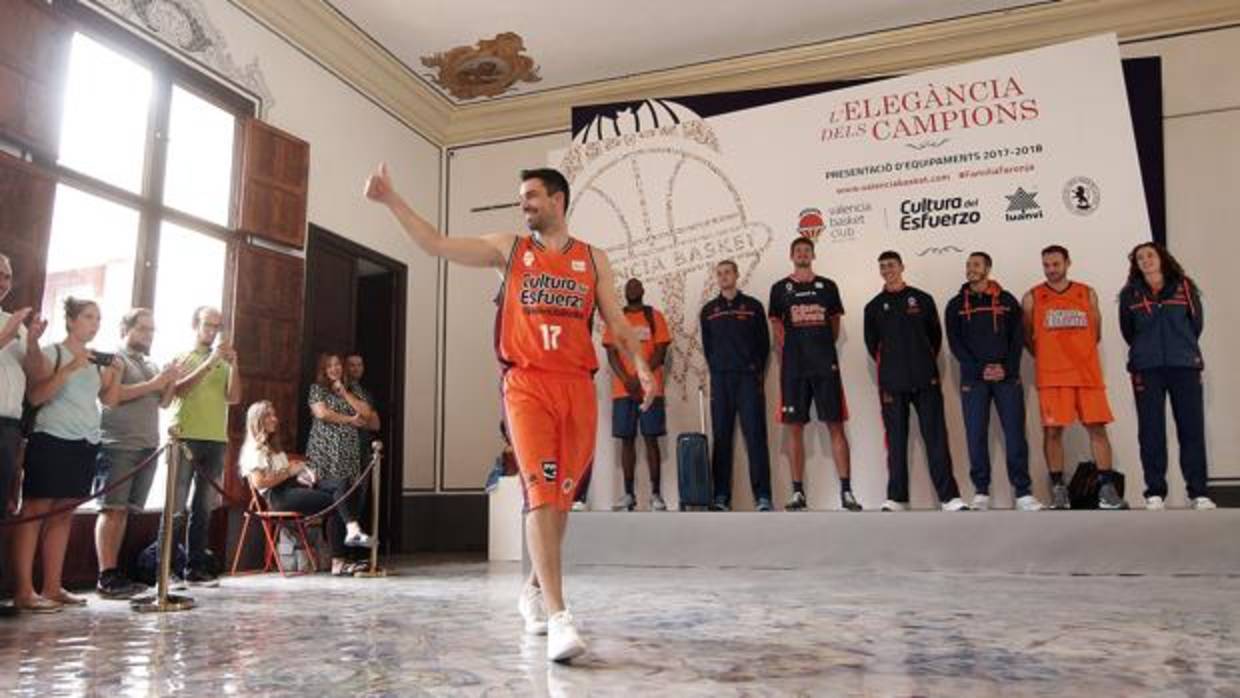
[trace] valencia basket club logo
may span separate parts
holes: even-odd
[[[805,208],[798,215],[798,220],[797,231],[800,236],[816,243],[825,227],[825,222],[821,211],[816,208]]]

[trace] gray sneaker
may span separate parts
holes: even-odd
[[[633,511],[636,506],[636,501],[634,496],[630,494],[626,494],[612,506],[613,511]]]
[[[756,510],[760,512],[769,512],[773,511],[773,506],[771,500],[764,497],[757,500]]]
[[[725,499],[721,497],[715,499],[711,509],[712,511],[721,512],[726,512],[731,510],[729,502]]]
[[[1049,508],[1053,510],[1066,510],[1071,509],[1071,505],[1067,486],[1061,483],[1052,486],[1052,493],[1050,506]]]
[[[859,512],[863,510],[862,506],[857,501],[852,491],[845,491],[841,493],[841,503],[844,509],[854,512]]]
[[[807,509],[807,502],[804,493],[800,492],[794,492],[791,498],[785,505],[785,511],[795,511]]]
[[[1120,497],[1114,484],[1109,482],[1100,486],[1099,497],[1099,508],[1107,510],[1119,510],[1128,509],[1129,505],[1124,499]]]

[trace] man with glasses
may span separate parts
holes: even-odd
[[[227,338],[215,345],[223,323],[221,311],[212,307],[202,305],[193,312],[193,327],[196,333],[195,349],[175,358],[185,375],[176,382],[172,424],[179,429],[180,436],[190,455],[178,473],[177,491],[170,497],[165,507],[177,512],[178,523],[174,528],[175,540],[180,540],[180,531],[184,530],[187,541],[187,562],[184,570],[176,570],[187,585],[218,587],[218,578],[207,566],[206,549],[209,517],[217,496],[208,480],[218,481],[222,475],[227,443],[227,407],[240,401],[242,392],[236,352]],[[188,502],[188,518],[181,515]]]
[[[117,353],[124,367],[118,405],[103,408],[101,420],[102,442],[97,461],[96,493],[123,481],[104,495],[100,501],[95,533],[96,550],[100,569],[97,586],[100,597],[111,599],[129,598],[146,590],[145,585],[130,580],[118,566],[118,556],[123,540],[129,511],[142,512],[155,474],[155,467],[145,467],[128,480],[123,480],[152,457],[159,445],[158,410],[171,404],[180,373],[179,364],[172,362],[161,371],[148,358],[155,329],[152,311],[146,308],[134,308],[124,315],[120,324],[123,341]]]

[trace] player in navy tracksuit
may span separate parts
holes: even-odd
[[[971,509],[984,510],[989,508],[991,465],[989,450],[989,427],[992,402],[998,413],[1004,436],[1008,476],[1016,499],[1016,508],[1025,511],[1039,511],[1044,507],[1032,494],[1028,464],[1029,452],[1025,429],[1026,412],[1020,372],[1024,338],[1022,307],[1015,297],[990,278],[992,259],[986,252],[973,252],[966,260],[966,282],[945,308],[944,324],[949,346],[960,365],[960,394],[971,468],[970,476],[976,490]]]
[[[748,457],[750,483],[758,511],[772,511],[768,440],[765,413],[764,380],[770,349],[770,338],[763,307],[760,301],[739,291],[737,287],[738,268],[733,260],[725,260],[716,264],[715,275],[721,293],[703,306],[699,317],[704,354],[710,371],[712,437],[713,509],[725,511],[731,508],[734,433],[738,412]]]
[[[805,464],[803,433],[812,402],[820,421],[826,423],[840,480],[841,506],[851,511],[860,511],[861,507],[852,493],[850,483],[850,449],[843,425],[848,415],[835,343],[844,310],[837,285],[828,278],[815,275],[812,265],[815,256],[813,241],[798,237],[791,245],[790,255],[794,265],[794,273],[772,286],[768,310],[780,355],[781,404],[780,415],[788,434],[793,493],[785,508],[789,510],[806,509],[807,503],[803,487]]]
[[[909,500],[908,473],[909,406],[916,408],[932,480],[943,509],[949,511],[968,510],[961,499],[952,469],[937,362],[942,340],[942,331],[933,297],[904,283],[902,257],[895,251],[885,251],[879,257],[879,271],[884,280],[884,289],[866,305],[864,313],[864,332],[867,349],[877,363],[882,413],[888,448],[888,499],[882,505],[883,511],[900,511],[905,509]]]
[[[1179,440],[1181,467],[1192,508],[1200,510],[1214,509],[1216,505],[1206,496],[1207,470],[1202,383],[1203,359],[1198,340],[1205,324],[1199,290],[1172,255],[1158,243],[1139,244],[1130,254],[1129,280],[1121,292],[1119,317],[1122,335],[1130,346],[1128,364],[1133,386],[1138,418],[1138,434],[1146,488],[1145,493],[1147,509],[1164,509],[1167,490],[1166,402],[1169,395]]]

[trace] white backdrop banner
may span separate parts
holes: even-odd
[[[995,279],[1019,297],[1042,278],[1039,249],[1056,242],[1071,249],[1072,277],[1095,286],[1104,305],[1104,368],[1117,418],[1116,462],[1140,485],[1131,402],[1113,302],[1127,272],[1126,252],[1150,233],[1117,43],[1108,35],[700,118],[685,106],[664,99],[636,103],[613,116],[599,116],[549,159],[571,180],[569,223],[574,234],[607,251],[621,284],[630,276],[644,280],[648,302],[665,311],[674,340],[668,391],[669,433],[698,429],[696,389],[706,381],[697,320],[699,308],[716,293],[710,272],[716,262],[730,257],[740,264],[742,289],[767,304],[770,286],[790,273],[789,244],[798,235],[817,240],[816,271],[839,284],[846,311],[839,344],[850,419],[855,489],[869,509],[885,498],[885,455],[873,367],[862,342],[862,307],[882,288],[875,258],[887,248],[904,256],[907,281],[935,297],[940,312],[962,283],[966,254],[979,249],[993,255]],[[837,484],[825,434],[807,430],[810,505],[835,508]],[[600,442],[592,504],[601,507],[616,494],[607,376],[599,375]],[[963,490],[971,493],[957,393],[957,366],[945,347],[941,360],[956,474]],[[772,370],[767,386],[775,498],[788,494],[788,474],[774,413],[777,379]],[[1031,470],[1040,495],[1047,492],[1035,409],[1030,409]],[[918,443],[911,466],[916,506],[934,502]],[[736,503],[750,505],[743,446],[734,467]],[[992,438],[997,500],[1007,497],[1001,441]],[[675,500],[674,443],[665,446],[664,489]],[[1087,457],[1086,440],[1069,438],[1070,458]]]

